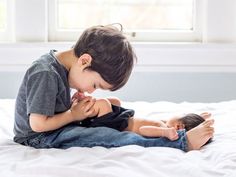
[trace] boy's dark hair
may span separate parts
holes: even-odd
[[[105,81],[113,86],[110,90],[114,91],[119,89],[125,85],[129,78],[134,65],[134,61],[136,60],[136,56],[133,50],[131,45],[125,36],[123,35],[121,30],[112,25],[105,26],[97,26],[91,27],[85,30],[82,34],[77,42],[73,48],[76,57],[79,57],[85,53],[91,55],[92,59],[91,66],[86,68],[94,71],[98,72]]]
[[[180,118],[179,121],[183,123],[181,124],[183,124],[186,131],[188,131],[197,126],[203,122],[205,121],[205,119],[199,115],[193,113],[189,113],[191,114],[188,114]],[[204,144],[207,144],[211,142],[212,140],[212,138],[211,138]]]

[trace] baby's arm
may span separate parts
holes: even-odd
[[[125,130],[134,132],[143,136],[152,137],[166,137],[170,139],[170,140],[174,140],[178,139],[178,135],[175,129],[173,128],[168,128],[162,121],[156,120],[152,120],[137,118],[132,117],[129,119],[128,126]]]
[[[174,127],[169,128],[153,126],[141,126],[139,129],[139,134],[143,136],[152,137],[165,137],[171,140],[175,140],[178,139],[178,135]]]

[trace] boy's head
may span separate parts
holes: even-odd
[[[136,56],[133,50],[131,45],[127,39],[118,28],[111,25],[107,26],[96,26],[86,29],[81,36],[73,48],[76,57],[80,58],[79,57],[84,54],[88,54],[92,57],[91,64],[86,69],[94,71],[100,74],[103,79],[112,86],[111,91],[115,91],[125,85],[129,78],[134,65],[135,59],[136,61]]]

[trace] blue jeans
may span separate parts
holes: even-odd
[[[132,132],[125,131],[121,132],[114,129],[109,128],[105,127],[87,128],[78,126],[79,125],[71,124],[64,127],[54,131],[50,132],[43,133],[36,137],[37,138],[27,140],[24,144],[30,146],[37,148],[55,148],[66,149],[72,147],[89,147],[100,146],[108,148],[125,146],[128,145],[137,145],[145,147],[167,147],[176,148],[187,152],[187,146],[186,135],[185,130],[178,131],[179,139],[172,141],[168,139],[163,137],[159,138],[152,138],[144,137]]]

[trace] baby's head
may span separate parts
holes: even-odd
[[[187,131],[188,131],[192,129],[200,124],[205,121],[204,117],[201,116],[196,114],[190,113],[191,114],[187,114],[181,117],[176,117],[169,119],[166,123],[168,127],[173,127],[177,130],[184,129]],[[211,142],[212,140],[212,138],[211,138],[204,144],[207,144]]]
[[[76,57],[80,58],[79,57],[84,54],[89,54],[92,58],[91,64],[86,68],[99,73],[102,78],[108,83],[113,86],[110,90],[113,91],[117,90],[126,84],[129,78],[134,65],[135,59],[136,61],[136,56],[133,50],[131,45],[127,39],[122,33],[122,31],[117,28],[113,25],[108,25],[106,26],[96,26],[86,29],[80,37],[73,49]]]
[[[195,114],[191,113],[189,114],[184,115],[186,116],[179,117],[175,117],[168,120],[167,121],[166,123],[168,127],[173,127],[177,130],[181,129],[185,129],[186,131],[190,130],[205,121],[205,120],[202,116]]]

